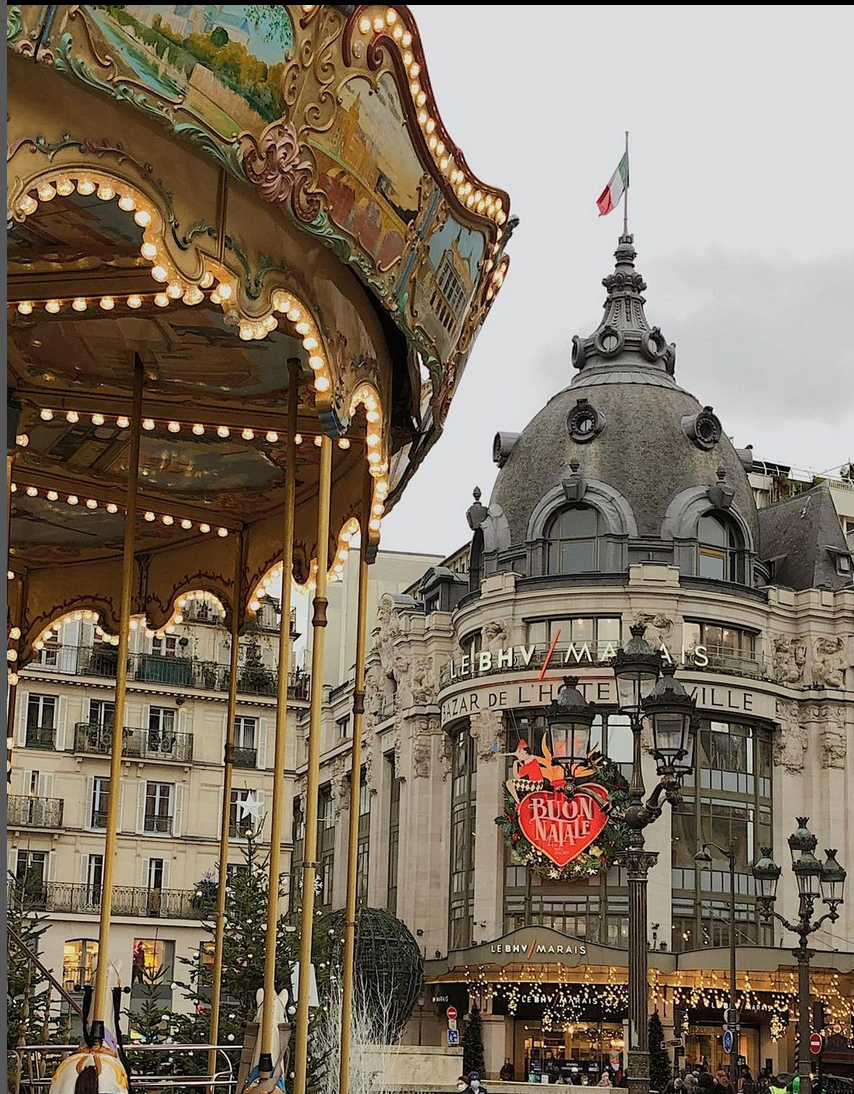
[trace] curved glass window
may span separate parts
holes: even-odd
[[[597,511],[587,506],[577,506],[561,510],[552,518],[546,528],[547,550],[547,573],[554,574],[580,573],[596,570],[598,566],[598,539],[600,531],[600,519]]]
[[[450,745],[452,766],[451,860],[449,914],[449,948],[453,950],[470,945],[472,940],[474,904],[474,863],[476,804],[477,759],[474,740],[466,727],[453,738]]]
[[[697,572],[700,577],[737,582],[743,581],[741,561],[742,541],[739,533],[732,521],[717,514],[708,514],[699,519],[697,532],[698,544]]]

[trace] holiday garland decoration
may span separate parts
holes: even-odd
[[[628,798],[628,784],[615,764],[599,752],[591,752],[584,761],[571,763],[555,761],[544,739],[541,756],[529,753],[526,741],[521,741],[516,753],[513,773],[506,783],[504,812],[496,821],[513,853],[513,860],[530,868],[537,874],[550,880],[585,879],[609,869],[629,844],[629,831],[623,818]]]

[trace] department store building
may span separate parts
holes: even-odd
[[[518,861],[499,827],[513,754],[523,740],[536,752],[544,731],[544,712],[568,672],[597,708],[593,742],[629,776],[632,748],[629,720],[618,714],[610,656],[640,621],[649,641],[679,664],[678,677],[696,696],[700,723],[693,776],[686,778],[681,804],[646,829],[647,847],[659,853],[649,881],[650,1004],[659,1010],[668,1039],[681,1037],[686,1061],[719,1065],[729,963],[729,874],[722,857],[701,870],[693,856],[703,841],[734,848],[741,1033],[738,1050],[753,1070],[791,1068],[795,1053],[795,936],[762,923],[750,867],[767,845],[784,868],[776,906],[792,919],[799,904],[786,841],[800,815],[849,870],[854,870],[854,592],[851,550],[826,483],[760,508],[750,480],[754,454],[734,448],[713,409],[679,386],[675,348],[648,319],[631,236],[621,238],[600,324],[590,336],[573,339],[573,378],[519,434],[498,432],[493,449],[498,472],[488,505],[477,494],[468,514],[471,545],[446,565],[432,566],[408,592],[381,597],[367,674],[365,763],[360,775],[359,899],[403,918],[424,949],[428,986],[407,1035],[428,1045],[446,1042],[446,1006],[481,1008],[489,1076],[509,1057],[519,1078],[552,1056],[599,1068],[620,1058],[625,1039],[628,912],[626,878],[620,866],[579,882],[543,878]],[[346,826],[338,816],[349,807],[348,761],[352,683],[331,690],[326,710],[321,802],[322,905],[343,905],[346,874]],[[826,1031],[850,1041],[854,983],[854,895],[849,895],[839,918],[813,937],[812,996],[825,1004]],[[300,777],[295,798],[295,867],[300,861]],[[654,761],[644,752],[645,783],[655,785]],[[714,402],[714,376],[701,397]]]

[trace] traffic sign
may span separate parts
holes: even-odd
[[[731,1054],[734,1047],[734,1034],[731,1029],[727,1028],[723,1035],[723,1048],[726,1053]]]
[[[814,1032],[810,1035],[809,1044],[810,1052],[814,1055],[818,1055],[821,1053],[824,1046],[824,1038],[820,1033]]]
[[[726,1008],[724,1012],[724,1024],[730,1027],[734,1027],[738,1024],[739,1016],[739,1012],[737,1008]]]
[[[458,1015],[457,1009],[452,1005],[447,1008],[446,1012],[446,1016],[449,1020],[453,1020],[457,1019]]]
[[[460,1042],[460,1035],[458,1030],[452,1029],[447,1030],[448,1046],[457,1046]]]
[[[458,1028],[456,1019],[448,1019],[448,1030],[455,1030]]]

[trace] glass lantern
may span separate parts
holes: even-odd
[[[553,759],[571,767],[587,759],[590,749],[592,724],[596,717],[595,704],[588,702],[577,688],[578,677],[566,676],[556,699],[547,712],[547,729]]]
[[[761,850],[761,857],[753,866],[752,871],[756,884],[757,897],[762,901],[772,903],[776,898],[776,893],[781,871],[781,867],[775,863],[772,857],[772,848],[764,846]]]
[[[837,849],[826,849],[827,858],[822,867],[820,882],[821,895],[823,902],[833,907],[843,902],[843,896],[846,877],[846,872],[836,859]]]
[[[692,728],[695,718],[696,699],[688,694],[682,684],[675,677],[675,666],[671,661],[663,665],[661,676],[642,705],[642,712],[652,722],[653,752],[660,773],[666,771],[673,772],[675,765],[684,762],[692,753]]]
[[[640,623],[630,627],[631,639],[622,649],[618,650],[611,662],[616,680],[618,706],[621,713],[635,720],[641,717],[643,702],[651,693],[661,672],[661,657],[644,638],[646,627]]]

